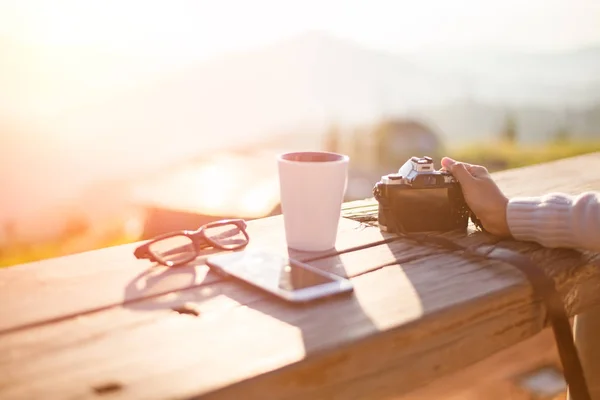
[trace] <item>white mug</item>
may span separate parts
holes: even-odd
[[[341,154],[321,151],[301,151],[281,154],[277,157],[280,189],[280,199],[285,228],[286,240],[289,248],[304,251],[322,251],[335,248],[339,221],[343,202],[347,186],[349,157]]]

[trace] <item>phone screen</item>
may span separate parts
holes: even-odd
[[[307,268],[293,260],[290,260],[277,254],[247,250],[240,252],[220,256],[212,257],[208,262],[217,266],[227,273],[244,279],[259,285],[279,290],[294,291],[338,281],[336,279],[318,271]]]
[[[281,289],[291,291],[319,285],[334,281],[331,278],[314,272],[292,262],[290,262],[279,269],[279,276],[276,278],[274,270],[273,277],[273,283],[277,278],[278,286]]]

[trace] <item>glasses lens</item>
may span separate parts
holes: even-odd
[[[248,241],[243,230],[236,225],[232,223],[223,225],[209,226],[205,229],[205,235],[209,240],[226,249],[235,249],[246,245]]]
[[[169,266],[185,263],[193,260],[196,256],[196,254],[192,240],[188,237],[183,235],[179,235],[167,238],[166,238],[151,244],[149,248],[153,255],[164,263]]]

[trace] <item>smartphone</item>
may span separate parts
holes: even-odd
[[[305,302],[337,294],[353,291],[353,286],[350,280],[324,271],[293,259],[288,258],[281,255],[258,249],[246,249],[241,251],[213,256],[207,259],[207,264],[218,272],[224,273],[268,292],[290,302]]]

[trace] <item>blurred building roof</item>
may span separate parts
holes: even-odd
[[[158,176],[153,177],[135,187],[133,191],[133,199],[136,204],[141,206],[209,216],[233,216],[250,219],[263,217],[271,213],[279,205],[279,185],[277,171],[276,155],[282,151],[275,149],[267,149],[247,153],[229,152],[219,152],[176,169],[167,171]]]
[[[202,224],[222,218],[243,218],[247,220],[260,218],[281,213],[278,172],[276,155],[291,150],[287,148],[264,148],[250,151],[222,151],[167,169],[156,175],[149,177],[135,186],[131,191],[133,204],[144,211],[143,232],[142,237],[147,238],[169,231],[183,229],[196,229]],[[348,185],[345,201],[363,199],[372,195],[372,187],[382,174],[382,171],[366,171],[351,165],[348,174]]]

